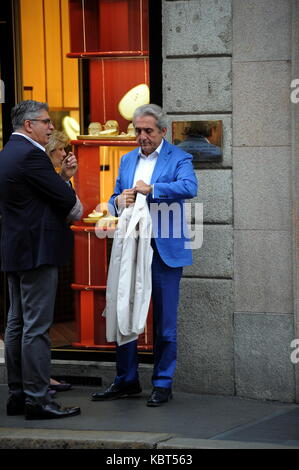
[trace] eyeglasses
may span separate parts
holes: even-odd
[[[36,121],[43,122],[44,124],[49,126],[51,123],[53,126],[53,121],[52,123],[51,119],[47,118],[48,119],[30,119],[30,121]]]

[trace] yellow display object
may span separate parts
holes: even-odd
[[[83,222],[86,223],[92,224],[96,224],[102,217],[91,217],[93,218],[86,217],[88,218],[83,218]]]
[[[135,111],[139,106],[144,105],[149,103],[150,96],[149,89],[148,85],[144,84],[141,84],[134,87],[127,92],[120,101],[118,107],[119,112],[123,118],[128,119],[126,120],[132,121],[133,116]]]
[[[105,130],[100,132],[99,135],[101,137],[105,137],[109,138],[110,136],[114,136],[118,135],[118,130],[116,129],[107,129]]]
[[[88,217],[83,219],[84,222],[87,223],[96,223],[100,218],[104,217],[107,213],[107,211],[101,212],[94,210],[89,214],[88,213]]]
[[[97,122],[91,122],[88,128],[89,135],[94,136],[94,135],[98,135],[102,130],[102,126],[101,123]]]
[[[92,213],[88,214],[88,217],[95,217],[99,218],[105,215],[105,213],[103,212],[99,212],[95,210],[93,210]]]
[[[64,130],[69,138],[71,139],[69,140],[76,140],[77,138],[77,136],[80,132],[80,127],[78,122],[73,118],[69,116],[65,116],[67,117],[64,117],[62,123]]]
[[[104,125],[104,129],[107,130],[111,129],[116,130],[118,131],[119,129],[119,125],[117,121],[115,120],[110,120],[106,121]]]
[[[127,129],[127,133],[122,132],[121,134],[118,134],[118,123],[115,121],[108,121],[105,125],[105,130],[97,133],[98,134],[78,135],[77,138],[79,140],[96,140],[100,139],[105,140],[136,140],[135,130],[133,124],[131,123],[129,124]],[[107,125],[108,122],[113,122],[117,124],[117,128],[113,128],[109,129]]]
[[[96,224],[97,228],[103,229],[108,228],[113,228],[118,221],[118,218],[113,216],[106,216],[104,215],[100,217],[91,217],[83,218],[84,223],[95,224]]]
[[[117,217],[110,215],[102,218],[98,221],[97,222],[96,227],[99,229],[114,228],[118,221],[118,217]]]

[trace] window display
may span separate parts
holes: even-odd
[[[76,191],[84,207],[83,220],[73,226],[75,238],[74,265],[74,282],[71,286],[75,293],[76,319],[78,339],[72,346],[81,348],[114,349],[114,344],[106,341],[105,320],[101,314],[105,306],[106,281],[112,237],[108,234],[118,220],[108,213],[107,203],[113,192],[121,156],[136,147],[135,134],[131,120],[136,107],[150,102],[149,81],[148,34],[148,0],[70,0],[71,51],[68,56],[88,61],[88,83],[82,86],[88,86],[89,105],[88,124],[77,136],[72,143],[78,160],[79,168],[74,180]],[[139,338],[139,350],[151,351],[153,342],[152,333],[152,317],[149,313],[146,331]]]

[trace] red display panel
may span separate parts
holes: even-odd
[[[73,226],[73,230],[76,234],[75,239],[74,270],[75,275],[74,278],[74,282],[78,285],[89,287],[101,287],[105,288],[108,268],[107,251],[107,247],[106,240],[97,238],[95,234],[95,226]]]
[[[127,92],[132,88],[140,84],[144,83],[148,84],[149,80],[148,59],[144,58],[132,59],[90,59],[90,121],[99,121],[102,125],[108,120],[118,120],[120,132],[126,132],[129,122],[121,116],[118,110],[118,103]]]
[[[115,349],[115,344],[106,342],[106,328],[105,319],[102,315],[105,308],[106,300],[106,283],[109,259],[108,252],[108,245],[112,240],[107,237],[103,238],[98,238],[95,233],[95,226],[73,226],[72,228],[75,234],[74,282],[72,285],[75,295],[75,301],[76,321],[78,341],[72,345],[80,348]],[[144,333],[138,337],[138,349],[145,351],[152,351],[153,344],[152,321],[152,306],[150,306],[147,322]]]
[[[87,217],[96,207],[99,203],[100,171],[99,146],[90,145],[88,141],[84,143],[82,140],[82,143],[75,148],[75,151],[79,165],[78,170],[74,178],[76,192],[83,205],[83,217]]]
[[[119,125],[119,134],[127,132],[129,122],[121,116],[118,110],[118,104],[125,94],[134,87],[141,84],[149,84],[149,68],[148,51],[149,47],[148,14],[148,0],[69,0],[70,24],[70,36],[71,52],[66,56],[88,60],[89,72],[89,94],[90,98],[88,118],[89,122],[99,122],[104,125],[108,120],[116,120]],[[75,239],[74,272],[74,282],[71,286],[74,290],[78,341],[74,346],[84,348],[112,349],[116,345],[106,342],[106,333],[105,318],[101,317],[105,306],[106,284],[111,239],[96,237],[94,227],[81,221],[74,224],[73,228]],[[101,174],[100,146],[130,147],[134,146],[134,141],[109,141],[85,139],[73,141],[74,150],[78,160],[78,171],[74,178],[75,188],[84,208],[83,218],[87,217],[100,203],[100,195],[104,188],[104,178]],[[140,350],[153,351],[152,309],[150,309],[145,332],[139,337],[138,346]],[[110,175],[116,173],[109,168]]]
[[[112,241],[111,237],[98,238],[95,233],[95,226],[78,222],[71,227],[74,232],[74,282],[72,286],[75,296],[76,325],[78,340],[72,346],[81,348],[114,349],[115,343],[107,343],[105,319],[102,314],[105,307],[106,285],[109,261],[109,254]],[[100,184],[100,156],[99,149],[101,144],[105,146],[127,146],[131,148],[133,142],[100,141],[73,141],[74,150],[78,160],[79,168],[74,180],[76,191],[84,207],[84,218],[99,204]],[[153,351],[152,312],[150,308],[145,331],[138,339],[138,350],[143,351]]]
[[[71,45],[71,55],[75,54],[96,53],[117,52],[117,56],[123,53],[145,54],[148,50],[148,0],[69,0],[70,21],[71,33],[70,41]]]

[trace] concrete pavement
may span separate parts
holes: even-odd
[[[7,385],[0,385],[0,449],[14,448],[75,449],[153,449],[157,450],[172,449],[299,449],[299,405],[295,404],[257,401],[235,397],[191,394],[174,391],[174,397],[171,402],[158,408],[148,408],[145,403],[150,390],[143,391],[141,396],[105,402],[94,402],[90,400],[91,393],[99,388],[75,386],[70,391],[57,393],[55,400],[66,406],[77,405],[81,406],[81,415],[59,420],[26,421],[23,416],[10,417],[6,416]]]

